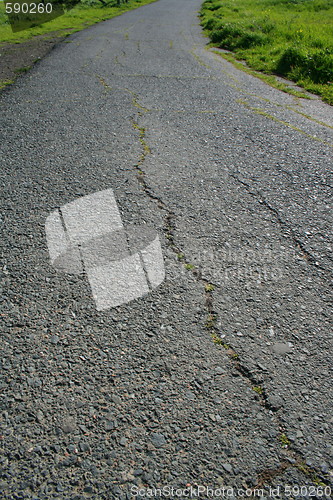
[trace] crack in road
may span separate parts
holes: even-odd
[[[191,273],[204,289],[204,308],[206,312],[206,321],[205,328],[209,333],[216,347],[222,347],[229,360],[242,378],[252,388],[255,393],[254,399],[264,410],[273,414],[276,425],[280,432],[280,436],[285,436],[288,431],[277,414],[275,409],[269,401],[269,397],[265,388],[256,386],[258,382],[246,365],[241,361],[237,352],[230,344],[225,344],[221,336],[221,332],[217,326],[218,315],[214,309],[214,301],[213,292],[216,286],[203,278],[200,268],[191,263],[191,259],[187,256],[177,243],[175,235],[176,225],[176,215],[160,197],[154,193],[147,180],[143,165],[147,156],[152,152],[146,140],[146,128],[139,125],[139,120],[143,113],[151,111],[138,104],[139,97],[136,93],[128,89],[123,89],[133,95],[133,106],[140,109],[137,113],[137,119],[132,120],[132,127],[138,131],[142,152],[138,161],[134,166],[138,181],[144,192],[157,206],[161,210],[165,211],[163,232],[169,247],[186,270]],[[253,489],[254,496],[256,489],[271,483],[277,477],[282,475],[289,469],[295,468],[301,471],[316,485],[320,484],[325,486],[330,484],[328,477],[314,467],[307,466],[303,455],[296,446],[288,442],[286,453],[286,460],[281,462],[279,468],[267,468],[258,473],[258,480]],[[303,253],[310,263],[321,269],[313,256],[305,249],[303,244],[295,237],[291,229],[281,218],[277,210],[270,206],[267,201],[261,200],[262,204],[276,216],[281,226],[288,229],[295,244]],[[245,186],[250,194],[258,199],[259,195],[253,192],[248,184],[242,181],[234,174],[230,174],[232,178]],[[261,389],[257,393],[256,388]]]
[[[228,174],[237,182],[243,186],[251,196],[255,198],[257,202],[267,208],[275,217],[281,227],[285,230],[292,240],[295,247],[307,262],[312,265],[317,269],[326,273],[330,272],[326,268],[319,264],[315,256],[311,254],[310,250],[307,250],[303,242],[296,236],[295,232],[286,221],[283,220],[278,210],[271,205],[263,196],[260,192],[255,192],[252,188],[248,183],[241,179],[234,173]]]
[[[238,85],[233,84],[224,80],[224,84],[225,84],[241,93],[259,100],[270,104],[279,108],[287,110],[299,115],[308,120],[321,126],[329,129],[333,129],[332,125],[303,112],[290,105],[286,104],[286,105],[275,102],[267,97],[263,97],[247,90],[243,88]],[[238,84],[242,83],[234,75],[225,69],[221,69],[221,72],[236,83]],[[297,96],[293,96],[290,94],[295,100],[295,105],[302,107],[301,98]],[[220,61],[221,58],[219,54],[217,55],[214,51],[212,52],[215,56],[217,61]],[[288,126],[294,128],[294,127],[287,123],[281,120],[280,123]],[[244,106],[250,108],[249,104],[243,101]],[[326,145],[333,146],[332,144],[323,141]],[[253,111],[258,110],[259,112],[259,108],[252,108]],[[318,140],[318,138],[311,136],[314,140]],[[263,110],[258,114],[264,114]],[[303,132],[300,128],[299,131],[303,133]],[[271,117],[269,114],[267,117]]]
[[[241,99],[237,99],[236,102],[249,110],[254,113],[264,117],[300,133],[311,139],[326,145],[333,148],[333,144],[328,142],[321,138],[308,133],[298,127],[295,126],[290,123],[280,119],[268,113],[263,109],[251,106],[245,101]]]

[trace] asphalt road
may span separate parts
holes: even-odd
[[[212,498],[204,487],[214,488],[216,497],[242,498],[254,488],[256,498],[332,498],[333,447],[331,275],[332,267],[332,185],[333,108],[316,99],[299,99],[283,93],[238,70],[207,49],[197,20],[198,0],[161,0],[71,36],[1,95],[2,271],[1,388],[1,499],[116,499],[161,497],[153,488],[165,488],[164,497],[183,499],[200,492],[201,498]],[[111,309],[97,312],[86,276],[58,272],[50,263],[45,234],[45,219],[54,210],[79,197],[112,188],[125,226],[147,224],[159,232],[165,263],[165,281],[148,295]]]

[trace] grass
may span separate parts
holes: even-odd
[[[193,264],[187,263],[189,264],[185,264],[185,268],[188,270],[192,270],[196,268],[195,267]]]
[[[16,72],[14,73],[21,74],[28,72],[31,67],[29,66],[26,67],[18,68],[14,71]]]
[[[262,387],[260,386],[254,386],[253,385],[252,390],[261,395],[264,393],[262,392],[264,392]]]
[[[223,341],[214,331],[211,335],[212,339],[214,344],[218,345],[223,346]]]
[[[1,90],[7,86],[12,84],[13,82],[14,84],[14,80],[3,80],[1,81],[0,82],[0,90]]]
[[[35,27],[21,31],[16,32],[12,32],[5,9],[4,3],[0,1],[0,42],[19,43],[35,36],[50,33],[50,36],[54,36],[54,32],[58,32],[59,36],[78,31],[96,23],[102,21],[112,18],[121,14],[126,11],[131,10],[146,4],[152,3],[157,0],[131,0],[118,6],[116,0],[112,0],[105,6],[97,0],[83,0],[73,8],[65,12],[65,14],[53,20]]]
[[[285,433],[281,434],[278,438],[283,447],[288,447],[290,444],[290,442],[286,435],[284,434]]]
[[[292,88],[288,85],[278,80],[275,76],[250,69],[249,67],[238,61],[233,53],[229,52],[224,52],[222,53],[216,50],[214,52],[230,62],[237,68],[260,79],[265,82],[269,85],[289,94],[299,97],[303,98],[310,99],[309,94],[299,90]]]
[[[202,26],[210,38],[213,46],[231,51],[237,59],[246,61],[247,65],[255,70],[268,74],[276,74],[293,81],[305,89],[321,96],[323,100],[333,105],[333,0],[205,0],[200,13]]]
[[[324,488],[325,488],[326,484],[322,481],[320,479],[317,475],[318,474],[314,471],[304,463],[299,463],[301,464],[296,465],[297,469],[304,474],[310,478],[313,483]]]

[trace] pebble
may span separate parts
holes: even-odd
[[[140,476],[145,472],[141,469],[135,469],[133,473],[133,474],[135,477]]]
[[[284,405],[284,401],[283,400],[280,396],[274,395],[268,395],[267,401],[268,399],[268,404],[274,409],[276,410],[280,408]]]
[[[122,436],[124,437],[121,437],[120,442],[119,440],[120,445],[124,447],[126,446],[128,441],[126,437]]]
[[[222,463],[222,467],[229,473],[233,472],[231,471],[233,470],[231,465],[227,463]]]
[[[117,422],[116,420],[110,420],[105,423],[105,429],[108,431],[116,429],[118,427]]]
[[[289,344],[280,342],[279,342],[272,344],[272,350],[277,354],[285,354],[291,351],[291,348]]]
[[[68,420],[64,420],[61,427],[62,427],[63,432],[68,434],[74,432],[76,428],[75,422],[73,420],[69,419]]]
[[[189,401],[194,401],[196,398],[195,394],[191,391],[186,391],[185,395],[187,399],[191,400]]]
[[[79,441],[79,450],[82,452],[86,452],[90,451],[90,447],[89,444],[81,441],[80,443]]]
[[[158,448],[162,447],[166,445],[166,440],[163,434],[157,433],[153,433],[150,438],[153,445],[157,448]]]

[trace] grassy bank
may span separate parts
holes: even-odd
[[[59,36],[63,36],[64,32],[71,32],[78,31],[98,22],[112,18],[126,11],[134,9],[143,5],[151,3],[157,0],[130,0],[126,3],[122,3],[118,7],[116,0],[107,2],[107,7],[97,0],[83,0],[70,10],[63,15],[51,21],[29,29],[13,33],[6,14],[4,3],[0,1],[0,43],[7,42],[19,43],[25,40],[35,36],[53,32],[59,32]]]
[[[333,105],[333,0],[205,0],[200,13],[202,25],[214,45],[232,51],[238,59],[245,60],[250,68],[270,74],[275,74],[288,78],[309,91],[318,94],[327,102]]]

